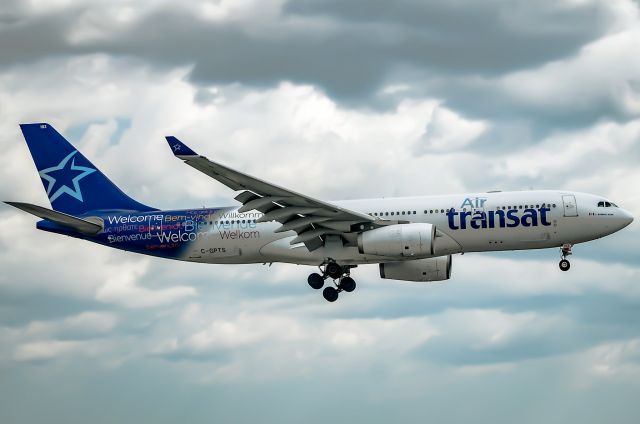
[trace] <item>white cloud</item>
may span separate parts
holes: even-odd
[[[629,54],[640,41],[640,31],[637,24],[638,20],[636,9],[633,26],[601,38],[582,48],[578,55],[547,64],[538,69],[531,69],[511,74],[501,79],[499,85],[516,103],[523,103],[532,107],[569,115],[592,109],[595,105],[604,104],[609,105],[626,115],[637,116],[640,112],[638,106],[638,76],[640,72],[640,58]]]
[[[198,292],[192,287],[175,285],[171,287],[162,289],[149,289],[141,286],[137,283],[147,272],[150,264],[150,260],[134,260],[136,261],[118,262],[117,269],[105,276],[104,284],[96,290],[96,299],[103,302],[112,303],[128,308],[144,308],[162,306],[190,297],[195,296]]]
[[[76,334],[78,333],[96,335],[107,333],[114,329],[118,321],[117,314],[102,312],[88,311],[57,321],[34,321],[28,324],[24,331],[24,335],[30,337],[51,337],[66,333]]]
[[[71,355],[94,356],[100,354],[103,350],[104,346],[94,340],[90,341],[75,341],[53,340],[44,340],[22,344],[16,347],[14,355],[14,359],[21,362],[40,361],[50,360]]]
[[[595,193],[609,197],[622,206],[636,214],[640,213],[640,196],[632,189],[634,181],[640,181],[640,175],[635,167],[631,163],[637,154],[640,131],[640,120],[636,119],[623,123],[605,122],[596,124],[591,127],[574,131],[557,133],[526,149],[495,161],[492,167],[492,174],[500,178],[512,178],[523,177],[533,180],[560,181],[559,188]]]
[[[487,124],[482,122],[465,120],[455,113],[439,106],[435,108],[427,125],[425,133],[422,139],[423,145],[419,147],[419,150],[430,152],[442,152],[453,151],[467,147],[478,137],[485,132],[487,128]]]
[[[640,339],[634,339],[619,342],[603,344],[592,349],[585,355],[591,358],[591,366],[590,370],[594,375],[605,378],[624,379],[635,379],[640,377]]]

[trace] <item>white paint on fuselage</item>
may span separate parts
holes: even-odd
[[[549,248],[589,241],[606,236],[623,228],[634,219],[630,213],[618,207],[599,208],[597,203],[606,200],[602,196],[566,191],[531,191],[476,193],[455,195],[349,200],[332,202],[337,205],[385,219],[434,224],[436,228],[459,244],[461,252],[476,252]],[[309,252],[304,245],[291,246],[290,241],[297,235],[293,232],[275,233],[280,224],[275,222],[257,224],[255,230],[260,232],[260,237],[240,240],[219,240],[205,239],[194,246],[195,251],[223,247],[228,252],[236,252],[225,256],[218,254],[184,259],[198,262],[217,263],[237,263],[280,262],[316,265],[330,257],[346,265],[353,264],[376,263],[401,259],[360,254],[355,247],[336,248],[328,246]],[[550,206],[545,218],[550,225],[527,226],[484,228],[451,229],[446,211],[453,208],[457,211],[483,212],[516,208],[520,214],[526,209],[539,209],[543,205]],[[565,209],[563,196],[574,196],[577,215]]]

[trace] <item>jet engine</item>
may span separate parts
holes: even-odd
[[[452,260],[452,255],[438,257],[414,260],[402,262],[383,263],[379,264],[380,274],[381,278],[386,279],[423,282],[448,280],[451,276]]]
[[[435,226],[431,224],[421,223],[411,223],[409,224],[398,224],[390,225],[367,231],[359,234],[357,239],[359,252],[363,254],[397,257],[425,257],[434,255],[435,230]]]

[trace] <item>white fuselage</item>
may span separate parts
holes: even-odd
[[[549,248],[584,242],[606,236],[623,228],[633,220],[630,213],[613,205],[608,207],[598,206],[606,200],[600,196],[566,191],[533,191],[475,193],[471,194],[352,200],[332,202],[337,205],[381,219],[404,222],[434,224],[438,233],[433,257],[455,253]],[[296,235],[293,231],[275,233],[280,224],[276,222],[256,223],[251,220],[260,214],[255,211],[243,214],[237,213],[237,208],[224,208],[226,219],[222,216],[212,218],[212,236],[199,239],[193,246],[185,260],[210,263],[238,263],[279,262],[318,265],[330,258],[347,265],[404,260],[396,257],[384,257],[359,253],[358,247],[345,247],[339,237],[328,237],[324,246],[311,252],[302,244],[293,245],[289,243]],[[219,230],[219,222],[225,222],[229,229],[225,237]],[[222,246],[225,253],[219,253]]]

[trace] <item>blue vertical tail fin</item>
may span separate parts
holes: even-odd
[[[23,134],[52,206],[54,210],[77,216],[99,211],[151,211],[155,209],[140,203],[126,195],[99,170],[50,125],[45,123],[20,124]]]

